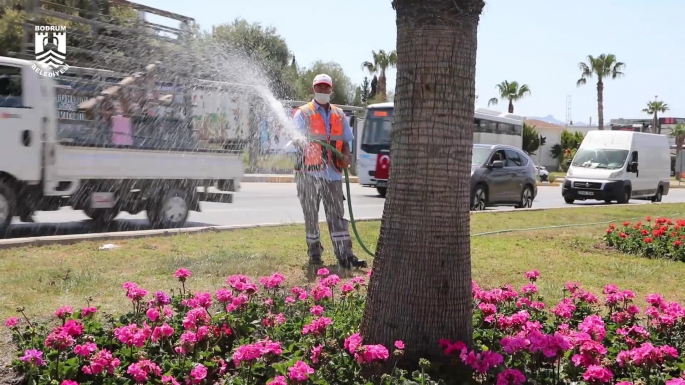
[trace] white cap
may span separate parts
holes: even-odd
[[[320,75],[316,75],[313,81],[313,86],[317,85],[318,84],[326,84],[332,87],[333,86],[331,77],[329,75],[325,74],[318,74]]]

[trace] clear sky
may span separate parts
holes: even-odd
[[[656,95],[671,106],[666,116],[685,117],[685,28],[677,20],[685,14],[685,0],[511,0],[489,0],[480,21],[476,87],[480,106],[486,107],[487,100],[496,95],[495,85],[505,80],[528,84],[532,91],[531,95],[515,105],[516,113],[526,116],[543,116],[551,114],[560,121],[566,120],[566,95],[572,96],[572,117],[575,122],[597,122],[596,90],[594,80],[579,89],[575,84],[579,77],[578,62],[586,59],[589,54],[613,53],[626,64],[625,77],[605,83],[605,119],[649,117],[641,111]],[[371,58],[371,50],[394,50],[396,39],[395,14],[388,0],[326,0],[305,3],[291,0],[135,0],[140,3],[191,17],[204,29],[233,20],[238,17],[267,26],[273,26],[286,41],[301,67],[319,60],[339,62],[354,83],[360,83],[366,74],[360,63]],[[388,79],[388,89],[394,89],[396,71],[390,71]],[[506,104],[501,102],[495,109],[506,110]]]

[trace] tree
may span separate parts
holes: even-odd
[[[387,69],[396,67],[397,61],[397,55],[395,50],[391,51],[387,53],[383,50],[379,50],[378,52],[372,51],[373,62],[366,61],[362,63],[362,69],[366,69],[371,75],[378,75],[378,87],[377,91],[382,97],[382,102],[386,101],[387,85],[386,73]]]
[[[360,87],[361,101],[363,106],[367,106],[369,99],[370,101],[371,93],[370,84],[368,78],[369,77],[364,77],[364,79]]]
[[[370,100],[375,97],[378,91],[378,77],[374,75],[374,77],[373,77],[370,85],[371,89],[369,96],[369,100]]]
[[[653,101],[647,101],[647,108],[643,109],[643,113],[644,112],[653,116],[652,133],[656,133],[660,134],[661,130],[658,119],[658,112],[665,113],[669,108],[668,104],[662,101],[655,100]]]
[[[560,137],[562,150],[573,149],[578,149],[584,138],[584,135],[580,132],[571,132],[567,130],[563,130]]]
[[[540,136],[536,130],[535,131],[535,126],[531,126],[524,123],[523,130],[523,144],[522,149],[529,154],[533,154],[537,151],[540,146]]]
[[[509,101],[508,112],[513,115],[514,111],[514,107],[513,102],[521,100],[522,98],[531,93],[528,85],[525,84],[519,85],[517,81],[509,82],[506,80],[496,86],[498,90],[500,97]],[[488,102],[488,106],[492,105],[497,105],[499,101],[497,98],[491,98]]]
[[[397,28],[397,85],[395,99],[394,129],[391,141],[391,176],[361,331],[365,341],[390,346],[398,339],[406,343],[405,362],[415,363],[421,358],[447,363],[437,341],[442,338],[462,341],[469,346],[473,340],[469,186],[470,168],[462,165],[470,164],[472,153],[475,92],[475,73],[478,23],[484,4],[484,0],[423,0],[394,0]],[[416,170],[422,170],[422,183],[416,184]]]
[[[587,56],[588,62],[579,62],[579,67],[581,71],[581,77],[576,83],[578,87],[587,83],[587,80],[595,76],[597,77],[597,92],[598,114],[598,129],[603,131],[604,115],[604,103],[603,98],[604,84],[604,80],[609,78],[614,79],[618,78],[624,75],[623,71],[625,64],[617,61],[616,56],[612,54],[602,54],[596,58],[591,55]]]
[[[683,168],[680,160],[680,156],[682,149],[682,147],[685,142],[685,124],[678,124],[673,128],[671,129],[669,135],[675,139],[676,151],[676,156],[677,164],[681,164],[676,173],[676,179],[681,180],[680,170],[684,169]]]
[[[333,92],[331,98],[331,103],[335,104],[346,105],[352,104],[355,94],[355,87],[352,83],[349,77],[346,76],[343,69],[338,63],[330,62],[317,61],[308,69],[301,71],[298,80],[298,88],[300,93],[306,95],[306,99],[310,99],[312,95],[311,89],[314,77],[318,74],[325,73],[332,77],[333,84]]]

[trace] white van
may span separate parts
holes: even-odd
[[[667,136],[627,131],[596,130],[588,132],[580,146],[569,167],[562,189],[562,195],[566,203],[571,204],[577,200],[603,200],[607,203],[614,201],[626,204],[631,198],[649,199],[653,202],[660,202],[663,195],[667,195],[670,187],[670,144]]]

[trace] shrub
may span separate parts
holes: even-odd
[[[54,313],[56,326],[32,323],[22,312],[23,319],[13,318],[6,321],[19,352],[12,364],[28,384],[208,384],[218,382],[229,384],[431,384],[451,383],[450,370],[458,363],[472,368],[474,382],[501,385],[586,383],[685,384],[680,377],[685,361],[679,353],[685,346],[685,309],[677,303],[668,303],[656,293],[647,297],[646,318],[640,316],[641,310],[633,303],[634,293],[609,284],[604,289],[605,299],[602,306],[597,297],[574,283],[566,284],[564,300],[548,310],[534,283],[540,278],[537,270],[526,273],[529,283],[517,291],[509,285],[487,291],[473,283],[474,329],[473,348],[458,341],[438,340],[452,365],[442,368],[423,360],[419,363],[421,370],[411,373],[394,368],[386,375],[372,374],[403,363],[404,342],[398,341],[391,347],[365,344],[357,330],[363,313],[365,277],[356,277],[344,282],[323,268],[314,287],[284,289],[285,277],[277,273],[260,279],[258,286],[245,276],[231,276],[214,294],[188,291],[186,285],[191,273],[181,268],[175,275],[180,280],[180,289],[168,294],[159,291],[150,296],[146,290],[128,281],[122,286],[131,303],[132,311],[119,317],[99,314],[99,310],[91,305],[79,310],[63,306]]]
[[[548,181],[551,183],[554,183],[556,179],[556,176],[554,174],[550,174],[548,177]]]
[[[685,261],[685,249],[682,244],[685,238],[685,220],[680,219],[675,221],[664,218],[659,218],[654,220],[648,216],[645,221],[647,223],[639,222],[633,223],[625,222],[620,225],[611,224],[607,230],[604,237],[607,245],[623,252],[649,258],[666,258],[681,261]]]

